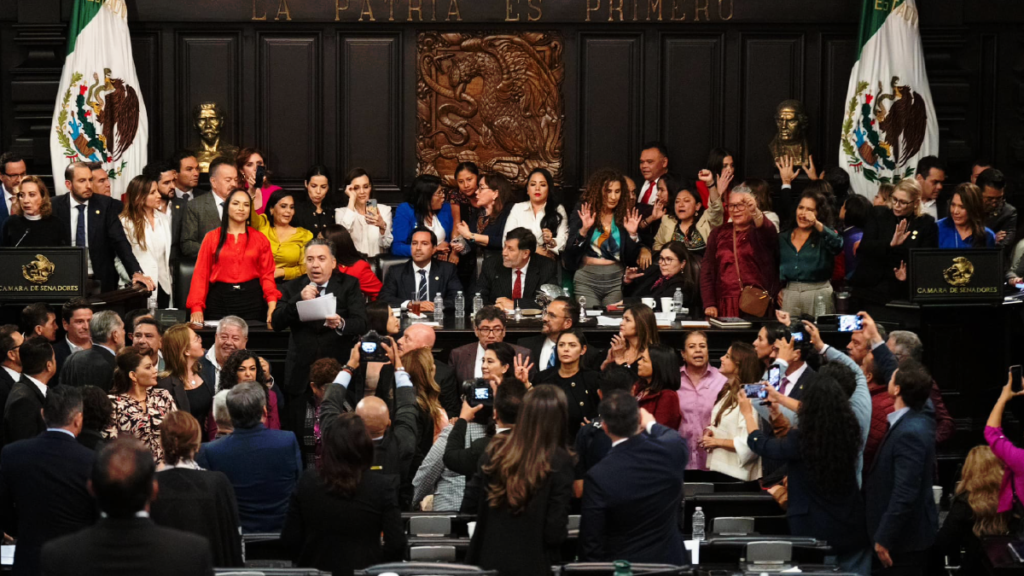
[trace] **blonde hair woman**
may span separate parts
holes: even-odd
[[[421,348],[407,353],[402,356],[402,363],[412,382],[415,389],[418,412],[417,421],[419,430],[420,446],[417,452],[420,456],[414,460],[412,470],[417,469],[433,443],[444,427],[448,425],[448,418],[439,401],[440,389],[435,380],[436,368],[431,351],[427,348]]]
[[[981,445],[973,448],[968,454],[950,506],[949,513],[935,540],[932,573],[943,573],[945,556],[956,556],[963,549],[959,564],[961,574],[984,574],[982,563],[983,554],[980,538],[1007,534],[1012,511],[998,513],[1000,488],[1004,473],[1004,465],[993,453],[989,446]]]
[[[0,246],[9,247],[47,247],[68,245],[67,235],[58,219],[53,217],[49,193],[43,181],[38,176],[25,176],[14,190],[10,216],[3,224]]]

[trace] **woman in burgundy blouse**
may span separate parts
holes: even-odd
[[[228,315],[236,315],[248,321],[265,319],[269,328],[271,316],[281,295],[277,289],[274,278],[275,263],[270,242],[265,236],[250,226],[250,197],[244,190],[236,189],[227,198],[220,228],[208,232],[204,238],[198,256],[186,305],[191,312],[191,323],[202,324],[205,318],[218,319]]]
[[[767,291],[773,303],[780,289],[779,270],[779,244],[777,230],[758,207],[751,190],[740,184],[729,193],[727,208],[732,220],[712,231],[708,239],[701,270],[701,293],[707,317],[740,317],[739,300],[743,286],[755,286]]]

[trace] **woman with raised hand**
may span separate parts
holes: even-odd
[[[674,173],[669,173],[659,180],[659,187],[664,183],[670,202],[668,215],[662,219],[654,239],[653,247],[656,252],[667,244],[674,241],[682,242],[690,252],[698,256],[703,256],[706,246],[706,241],[714,227],[721,225],[723,221],[723,207],[720,195],[709,170],[702,170],[700,174],[701,181],[710,186],[709,206],[705,211],[699,194],[693,185]]]
[[[373,188],[370,176],[363,168],[354,168],[345,176],[347,206],[336,209],[336,222],[346,228],[350,233],[356,249],[370,259],[388,251],[393,242],[391,206],[376,203],[376,199],[371,199]]]
[[[239,185],[250,194],[256,213],[261,214],[265,212],[267,200],[273,193],[283,189],[271,183],[269,178],[270,174],[266,167],[263,153],[258,149],[251,147],[242,148],[236,155],[235,162],[239,177]],[[264,168],[264,176],[261,182],[256,182],[256,177],[260,168]]]
[[[843,238],[833,228],[831,203],[828,199],[832,188],[824,180],[817,180],[809,184],[800,197],[791,228],[779,235],[780,249],[780,280],[786,284],[779,294],[780,308],[792,316],[816,315],[815,302],[820,295],[825,303],[824,315],[834,313],[833,290],[830,281],[835,264],[835,257],[842,252]]]
[[[619,333],[612,337],[608,355],[605,361],[602,365],[602,369],[613,363],[623,366],[636,373],[638,362],[642,354],[650,345],[659,343],[656,319],[652,309],[644,304],[635,304],[626,308],[621,321]]]

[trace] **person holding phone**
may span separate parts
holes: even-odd
[[[269,172],[266,168],[263,152],[255,148],[248,147],[240,150],[235,158],[236,167],[240,176],[239,185],[249,192],[255,207],[254,211],[259,214],[264,214],[266,207],[266,201],[273,193],[282,189],[281,187],[271,184],[269,178]]]
[[[711,424],[705,428],[698,446],[707,453],[706,460],[706,469],[744,481],[754,481],[761,477],[761,460],[747,445],[747,432],[744,419],[739,409],[739,398],[746,395],[745,386],[761,381],[762,367],[753,346],[744,342],[734,342],[721,359],[719,372],[728,379],[721,389],[712,410]]]
[[[347,206],[337,209],[335,218],[337,223],[343,226],[349,231],[356,249],[370,258],[386,253],[393,243],[392,227],[392,212],[390,206],[380,205],[376,198],[371,198],[373,187],[369,174],[363,168],[354,168],[348,172],[344,181],[346,186]]]
[[[1021,368],[1018,364],[1010,370],[1009,376],[988,418],[984,432],[985,438],[993,453],[1006,467],[1000,490],[997,513],[1013,512],[1015,504],[1024,493],[1024,449],[1017,446],[1004,434],[1002,427],[1002,418],[1007,404],[1013,399],[1024,395],[1024,383],[1021,376]]]

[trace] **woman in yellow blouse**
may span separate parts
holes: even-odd
[[[271,245],[276,266],[275,279],[278,284],[297,278],[305,274],[304,247],[314,236],[308,229],[293,226],[292,221],[295,211],[295,201],[291,192],[281,189],[270,195],[264,214],[252,213],[252,226],[267,237]]]

